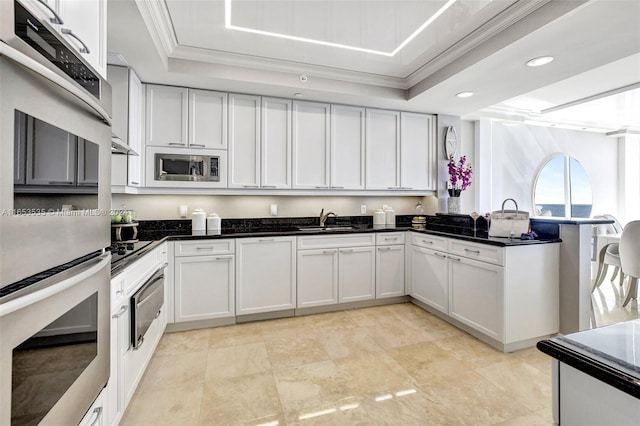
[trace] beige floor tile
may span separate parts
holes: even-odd
[[[159,343],[154,355],[159,356],[174,355],[193,352],[203,351],[207,351],[211,330],[212,329],[201,329],[189,331],[164,334]]]
[[[355,357],[342,358],[334,361],[341,373],[348,377],[349,392],[353,395],[366,395],[370,394],[383,395],[413,389],[417,386],[415,380],[390,356],[384,352],[370,353]]]
[[[416,425],[448,425],[456,424],[452,419],[450,414],[444,408],[440,402],[430,397],[419,388],[412,391],[398,392],[398,393],[379,396],[368,396],[363,398],[363,407],[371,419],[373,425],[387,425],[391,426],[400,425],[407,426]]]
[[[383,348],[388,349],[433,340],[432,336],[428,332],[413,328],[397,320],[364,328],[375,342]]]
[[[330,330],[339,329],[339,330],[356,328],[358,326],[346,312],[334,312],[330,313],[311,315],[305,317],[307,323],[311,328],[325,331]]]
[[[311,407],[305,408],[298,412],[290,412],[286,416],[287,425],[292,426],[324,426],[329,425],[352,426],[369,426],[373,424],[372,420],[363,406],[360,398],[348,397],[335,402],[330,402]]]
[[[375,326],[379,324],[384,324],[397,321],[397,316],[383,306],[374,307],[351,310],[345,312],[350,319],[360,327],[364,327]]]
[[[319,334],[314,335],[307,329],[306,334],[295,337],[281,337],[273,339],[266,339],[265,341],[271,363],[275,370],[329,360],[330,358],[324,346],[323,340],[323,336]]]
[[[270,372],[271,366],[265,344],[261,342],[210,349],[207,356],[207,364],[205,378],[207,381],[215,378],[228,377],[237,377]]]
[[[498,423],[496,425],[505,426],[553,426],[553,420],[550,409],[544,409],[527,415],[521,416]]]
[[[432,380],[453,377],[461,374],[465,374],[473,369],[472,365],[466,361],[453,358],[449,352],[439,347],[433,342],[427,342],[393,349],[388,352],[391,357],[422,385],[427,386]]]
[[[337,359],[352,356],[356,356],[372,352],[379,352],[383,349],[374,341],[364,328],[353,328],[351,329],[345,329],[323,330],[321,335],[324,348],[331,359]]]
[[[198,423],[203,385],[199,384],[169,389],[151,390],[135,394],[120,424],[124,426],[161,425],[194,425]]]
[[[210,329],[209,342],[209,348],[217,348],[238,345],[242,345],[250,343],[258,343],[263,341],[262,327],[260,327],[260,323],[247,323],[215,328]]]
[[[336,367],[333,361],[325,361],[276,371],[274,374],[282,406],[285,413],[297,413],[302,410],[313,408],[327,404],[331,405],[348,395],[348,377]]]
[[[291,317],[259,322],[258,324],[265,339],[274,340],[272,339],[287,338],[294,339],[300,336],[308,335],[310,327],[307,316],[301,316],[299,317]]]
[[[137,390],[138,393],[154,390],[167,389],[190,385],[201,385],[204,381],[207,357],[207,351],[203,351],[176,355],[158,356],[153,356]]]
[[[205,382],[202,395],[200,425],[228,425],[259,423],[266,423],[282,416],[282,409],[274,377],[270,372],[248,376],[212,379]]]
[[[478,340],[472,336],[466,335],[436,340],[433,342],[441,348],[449,352],[453,358],[467,362],[475,367],[484,367],[488,365],[503,362],[509,355],[505,354],[490,346]]]

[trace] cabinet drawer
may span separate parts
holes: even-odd
[[[467,242],[466,241],[451,239],[449,242],[449,252],[450,254],[462,256],[468,258],[495,264],[500,265],[504,264],[504,253],[502,247],[490,245]]]
[[[404,244],[405,242],[405,232],[389,232],[387,233],[376,233],[376,245],[383,245]]]
[[[375,245],[375,233],[356,233],[358,234],[336,235],[322,235],[298,237],[298,249],[334,248],[350,247],[369,246]]]
[[[425,248],[436,250],[447,251],[447,238],[437,237],[432,235],[416,233],[412,233],[412,245]]]
[[[233,254],[235,250],[234,240],[230,239],[222,239],[218,240],[203,240],[185,241],[175,242],[175,257],[192,256],[219,254]]]

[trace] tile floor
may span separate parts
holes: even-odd
[[[551,359],[533,348],[509,354],[503,354],[412,304],[397,304],[348,311],[251,323],[224,327],[165,334],[125,414],[122,425],[427,425],[468,424],[551,425]]]
[[[592,292],[591,301],[592,299],[593,315],[591,321],[593,328],[600,327],[616,323],[640,318],[637,300],[632,299],[626,307],[621,306],[628,290],[628,280],[620,287],[618,277],[612,282],[613,272],[613,268],[609,268],[610,270],[607,276],[601,285]]]

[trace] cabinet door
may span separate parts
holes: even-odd
[[[124,412],[126,406],[125,403],[123,381],[123,367],[122,358],[128,347],[129,335],[129,330],[128,299],[126,303],[122,303],[119,308],[112,313],[110,332],[110,373],[107,390],[108,408],[106,419],[108,425],[118,424]]]
[[[188,89],[179,87],[152,85],[146,85],[146,112],[145,129],[146,145],[151,146],[171,146],[176,147],[187,146],[188,138],[188,132],[187,128],[188,120]]]
[[[203,90],[188,89],[189,103],[189,118],[188,141],[190,147],[216,149],[227,149],[227,93]]]
[[[230,188],[258,188],[260,184],[260,96],[229,94],[229,160],[228,183]]]
[[[142,169],[144,162],[143,133],[144,129],[143,125],[144,121],[144,110],[143,105],[145,88],[138,77],[133,70],[129,69],[129,84],[128,141],[129,145],[138,155],[127,155],[128,167],[128,180],[127,184],[130,186],[143,186],[142,178],[143,174]]]
[[[367,189],[400,189],[399,179],[400,129],[400,113],[396,111],[366,109],[366,185]]]
[[[291,118],[292,102],[286,99],[262,98],[261,141],[261,187],[266,188],[291,188]]]
[[[296,237],[277,237],[275,238],[249,238],[236,240],[236,311],[237,315],[292,309],[296,308]]]
[[[76,179],[76,156],[77,136],[42,121],[28,117],[27,142],[27,153],[26,184],[31,185],[75,185]]]
[[[297,258],[297,308],[316,306],[334,304],[338,303],[338,249],[319,249],[317,250],[304,250],[298,251]]]
[[[494,339],[502,342],[504,333],[503,312],[504,289],[503,284],[503,267],[457,257],[449,255],[450,261],[450,293],[449,298],[450,316],[464,323]]]
[[[373,299],[375,298],[375,247],[363,247],[359,248],[347,248],[339,249],[339,302],[341,303]]]
[[[86,59],[93,68],[102,76],[106,78],[107,54],[107,0],[60,0],[59,5],[59,13],[64,22],[60,29],[61,32],[65,29],[72,31],[73,35],[63,34],[69,43],[77,49],[78,55]],[[81,49],[84,47],[89,51],[84,53]]]
[[[128,144],[129,108],[128,109],[129,99],[129,68],[121,66],[108,65],[107,72],[108,81],[111,86],[112,96],[112,134],[121,139],[123,143]]]
[[[392,297],[405,295],[404,282],[404,245],[391,245],[376,248],[376,298]]]
[[[222,255],[220,256],[205,256],[179,257],[175,258],[175,278],[174,282],[175,290],[175,322],[181,322],[234,316],[234,294],[233,290],[235,266],[233,255]]]
[[[401,176],[400,183],[402,189],[413,190],[435,190],[436,154],[435,133],[434,135],[435,121],[433,115],[401,112],[401,139],[400,170]]]
[[[411,296],[432,307],[437,309],[446,314],[449,314],[449,289],[448,278],[449,276],[447,255],[443,252],[431,250],[420,247],[412,246],[411,277],[411,283],[412,287]]]
[[[294,188],[309,189],[329,189],[329,171],[330,154],[329,150],[330,114],[330,104],[294,101],[293,106],[293,160],[292,167]]]
[[[338,189],[364,189],[365,185],[365,108],[337,105],[331,105],[331,187]]]
[[[97,187],[98,183],[99,167],[99,146],[95,143],[78,137],[77,150],[77,185],[82,186],[93,186]]]

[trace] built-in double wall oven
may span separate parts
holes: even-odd
[[[109,315],[110,253],[103,249],[110,245],[110,163],[111,151],[110,86],[52,27],[48,12],[30,0],[0,0],[0,352],[0,425],[78,424],[106,383],[109,375]]]

